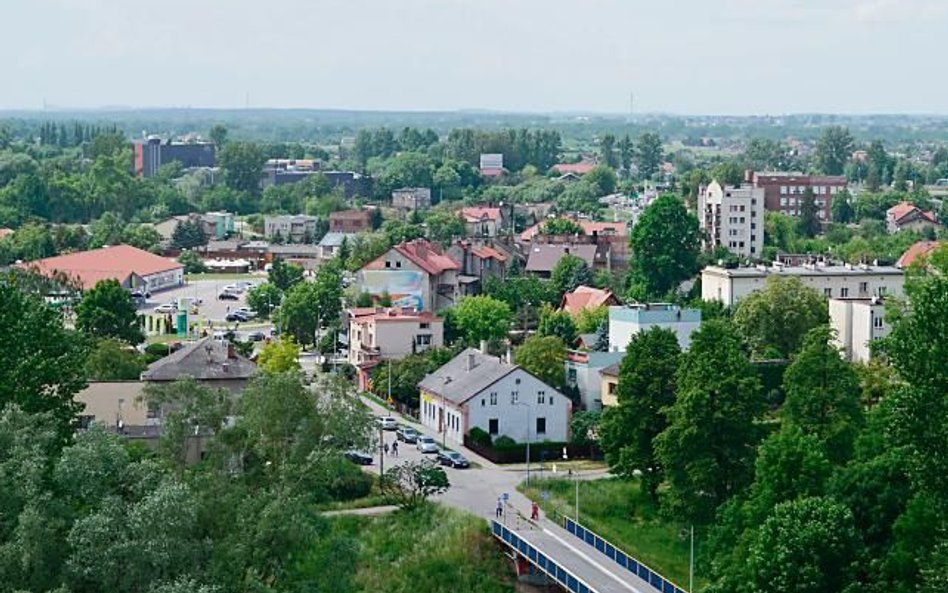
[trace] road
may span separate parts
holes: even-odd
[[[528,520],[532,502],[515,488],[526,476],[525,469],[508,470],[491,462],[460,446],[450,446],[479,466],[468,469],[446,468],[451,486],[447,491],[434,499],[446,504],[470,512],[487,520],[494,519],[498,499],[505,493],[508,497],[504,520],[507,527],[515,531],[600,593],[656,593],[651,586],[591,549],[556,523],[542,516],[538,522]],[[383,461],[385,467],[405,461],[435,456],[421,454],[413,445],[399,443],[398,456],[386,455]],[[441,442],[440,436],[426,428],[396,415],[398,420]],[[393,415],[385,408],[373,401],[362,398],[376,416]],[[384,442],[390,446],[396,440],[394,431],[383,431]],[[379,472],[379,455],[374,464],[368,468]],[[601,476],[603,472],[591,472],[585,478]]]

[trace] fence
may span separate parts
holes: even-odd
[[[495,520],[492,520],[491,525],[493,535],[515,550],[532,564],[572,593],[598,593],[597,591],[578,578],[567,571],[524,539]]]
[[[661,593],[688,593],[686,591],[626,553],[616,547],[592,531],[584,527],[568,517],[564,517],[564,527],[567,531],[583,541],[608,558],[637,576]]]

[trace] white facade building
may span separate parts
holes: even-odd
[[[666,303],[651,303],[649,304],[636,304],[609,307],[609,352],[624,352],[634,335],[658,326],[670,330],[675,334],[682,349],[687,349],[690,345],[690,335],[701,326],[701,311],[697,309],[683,309],[675,305]]]
[[[425,377],[419,385],[421,424],[442,434],[443,439],[454,444],[463,443],[464,436],[475,426],[495,437],[507,436],[519,443],[548,441],[563,442],[568,440],[572,404],[569,398],[520,367],[506,360],[485,354],[476,349],[468,348],[443,366]]]
[[[576,388],[580,395],[581,402],[586,410],[596,411],[603,408],[603,397],[601,391],[603,383],[601,373],[602,369],[621,362],[624,352],[594,352],[575,350],[567,351],[565,364],[567,385]]]
[[[884,320],[885,310],[883,299],[876,297],[870,298],[833,298],[829,300],[829,310],[830,324],[835,333],[834,343],[842,350],[846,359],[853,362],[868,362],[871,357],[870,342],[882,338],[890,334],[891,326]]]
[[[816,290],[828,298],[866,298],[874,296],[903,296],[904,271],[892,266],[806,264],[802,266],[789,266],[776,264],[771,266],[742,267],[730,269],[717,266],[707,266],[701,274],[702,300],[718,300],[730,308],[746,296],[763,288],[770,276],[797,277],[807,286]]]
[[[699,218],[701,227],[706,236],[703,242],[705,250],[711,251],[719,246],[723,246],[736,255],[745,258],[759,259],[763,248],[764,226],[764,204],[765,190],[748,185],[743,185],[739,187],[723,186],[716,179],[706,187],[700,188],[698,198]]]
[[[318,217],[305,215],[284,215],[280,216],[267,216],[264,220],[264,226],[265,236],[269,239],[280,238],[288,242],[297,243],[311,241],[315,234],[318,221]]]

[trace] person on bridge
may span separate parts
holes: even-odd
[[[502,498],[498,498],[496,507],[495,516],[495,517],[499,518],[503,516],[503,502]]]
[[[532,500],[531,507],[531,520],[535,521],[539,520],[539,508],[536,502]]]

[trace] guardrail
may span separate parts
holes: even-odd
[[[566,570],[520,536],[495,520],[491,520],[491,527],[493,535],[515,550],[532,564],[572,593],[600,593],[579,578]]]
[[[615,546],[594,532],[584,527],[569,517],[563,516],[564,528],[570,533],[580,539],[611,560],[637,576],[661,593],[689,593],[684,589],[678,586],[636,559]]]

